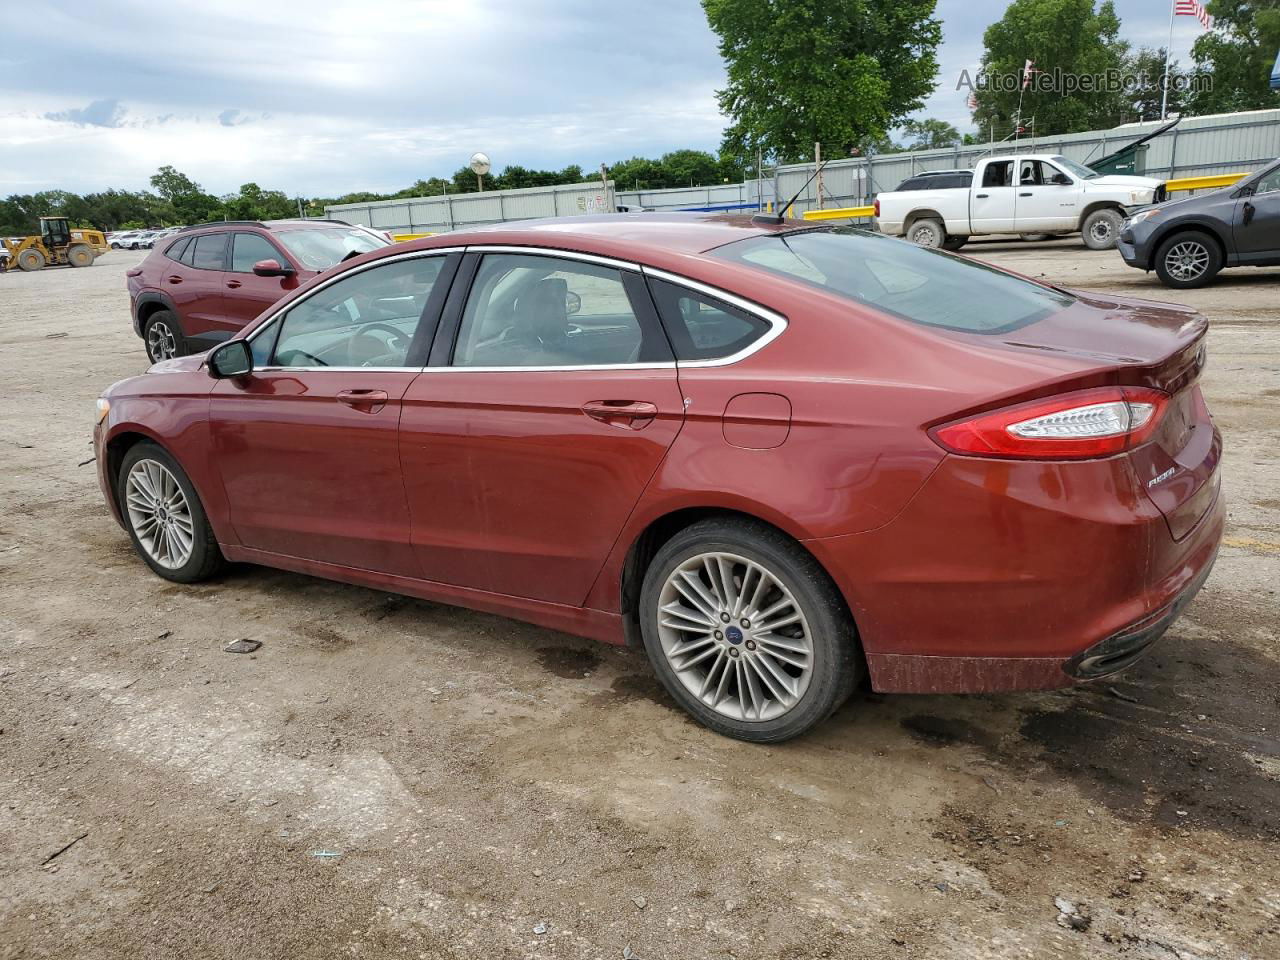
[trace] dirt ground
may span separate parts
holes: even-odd
[[[182,588],[151,576],[103,507],[88,458],[95,397],[107,384],[145,369],[143,347],[130,328],[123,272],[143,255],[115,252],[90,268],[0,277],[0,958],[662,958],[1152,958],[1271,958],[1280,952],[1280,271],[1234,271],[1206,290],[1177,294],[1072,240],[1046,244],[975,244],[964,252],[1073,286],[1192,303],[1212,319],[1206,393],[1226,439],[1227,542],[1207,587],[1154,653],[1117,681],[1045,695],[912,697],[862,694],[810,737],[769,749],[723,739],[695,725],[658,690],[641,652],[610,648],[511,621],[258,568],[240,568],[216,583]],[[255,656],[229,656],[221,647],[241,636],[264,642]]]

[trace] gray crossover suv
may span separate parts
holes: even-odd
[[[1228,188],[1150,207],[1136,213],[1124,224],[1117,247],[1127,265],[1149,271],[1154,269],[1164,285],[1173,288],[1189,288],[1207,285],[1223,267],[1280,265],[1280,162],[1276,162]]]

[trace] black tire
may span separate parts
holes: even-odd
[[[969,238],[966,236],[949,236],[941,244],[942,249],[954,252],[962,248],[967,242]]]
[[[646,571],[640,599],[640,623],[645,649],[657,677],[672,697],[700,723],[724,735],[751,742],[776,743],[801,735],[836,711],[848,698],[863,676],[865,667],[855,625],[836,586],[814,558],[790,537],[762,523],[736,518],[716,518],[700,521],[679,532],[659,550]],[[807,625],[812,656],[807,685],[795,703],[779,715],[764,719],[745,719],[726,715],[701,701],[695,691],[688,690],[665,653],[659,625],[661,598],[669,578],[685,562],[712,552],[732,554],[759,566],[788,589]],[[705,642],[724,649],[724,671],[742,659],[742,676],[747,673],[745,656],[760,656],[765,641],[758,648],[730,623],[716,642],[708,631]]]
[[[1205,286],[1213,280],[1223,267],[1224,263],[1222,251],[1214,238],[1200,231],[1183,231],[1174,234],[1162,241],[1157,249],[1154,260],[1155,270],[1162,284],[1172,289],[1190,289]]]
[[[1021,240],[1025,242],[1041,242],[1052,239],[1054,235],[1041,233],[1030,233],[1020,235]]]
[[[92,248],[86,244],[77,244],[71,246],[67,252],[67,258],[70,265],[77,268],[91,266],[94,262],[95,258],[95,254]]]
[[[116,481],[116,494],[130,539],[135,550],[157,575],[167,580],[180,583],[192,583],[207,579],[223,569],[226,564],[195,488],[177,460],[162,447],[150,441],[143,441],[130,448],[123,458]],[[152,461],[164,467],[181,488],[188,509],[192,531],[191,557],[179,566],[167,566],[157,560],[143,544],[135,527],[135,515],[130,509],[127,489],[130,473],[141,461]]]
[[[1115,248],[1124,222],[1123,218],[1117,210],[1106,208],[1091,212],[1085,219],[1082,225],[1082,236],[1085,246],[1092,250],[1109,250]]]
[[[150,360],[154,363],[166,359],[183,356],[187,353],[184,337],[176,315],[170,310],[158,310],[149,316],[143,326],[144,347]]]
[[[928,248],[937,248],[942,246],[947,239],[947,235],[943,221],[929,217],[924,217],[913,221],[907,231],[907,239],[916,244]]]
[[[39,250],[29,248],[20,252],[17,257],[17,264],[19,268],[25,272],[29,272],[42,269],[46,264],[46,260],[44,254]]]

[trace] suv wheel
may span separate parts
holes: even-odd
[[[1112,209],[1103,209],[1095,211],[1087,216],[1082,226],[1083,243],[1091,250],[1109,250],[1116,246],[1123,223],[1123,219],[1119,213]]]
[[[838,590],[811,555],[787,536],[762,524],[733,519],[708,519],[685,528],[660,549],[647,570],[640,598],[640,621],[646,652],[660,681],[675,700],[704,725],[720,733],[750,742],[779,742],[800,735],[833,713],[848,697],[864,671],[855,628]]]
[[[166,450],[151,442],[142,442],[129,449],[124,457],[117,480],[117,496],[130,538],[138,553],[156,574],[171,581],[189,583],[205,579],[220,569],[225,562],[196,492],[184,470]]]
[[[1161,243],[1155,255],[1155,267],[1158,277],[1165,286],[1175,289],[1189,289],[1203,286],[1211,281],[1223,267],[1223,260],[1221,252],[1216,242],[1206,234],[1199,232],[1184,232],[1173,235]]]
[[[148,357],[153,363],[184,355],[183,338],[174,312],[166,310],[159,310],[152,314],[145,323],[143,333]]]

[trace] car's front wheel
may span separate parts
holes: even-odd
[[[1082,235],[1085,246],[1092,250],[1109,250],[1116,246],[1124,221],[1119,212],[1112,209],[1101,209],[1089,214],[1082,225]]]
[[[1211,281],[1223,267],[1222,254],[1216,242],[1206,234],[1193,231],[1175,234],[1162,242],[1155,255],[1155,267],[1158,277],[1165,286],[1175,289],[1189,289],[1203,286]]]
[[[123,458],[117,480],[117,495],[126,526],[135,549],[153,571],[163,578],[176,582],[190,583],[205,579],[219,570],[225,562],[194,486],[175,458],[156,443],[142,442],[130,448]]]
[[[769,526],[745,520],[716,518],[700,521],[677,534],[660,549],[647,570],[641,594],[640,621],[646,652],[661,682],[671,695],[701,723],[722,734],[749,741],[778,742],[798,736],[830,715],[846,700],[862,675],[863,665],[854,624],[836,587],[812,556],[795,541]]]

